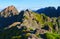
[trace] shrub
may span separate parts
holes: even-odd
[[[14,36],[10,39],[21,39],[21,36]]]

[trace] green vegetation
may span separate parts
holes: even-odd
[[[28,19],[28,17],[26,16],[23,17],[26,19]]]
[[[35,19],[41,24],[45,24],[44,23],[43,15],[42,17],[40,14],[32,12],[32,14],[33,14]]]
[[[14,36],[10,39],[21,39],[21,36]]]
[[[49,39],[60,39],[60,35],[59,34],[51,33],[45,33],[46,38]]]
[[[51,22],[46,22],[47,25],[51,27],[53,27],[53,23]]]

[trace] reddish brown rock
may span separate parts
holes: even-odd
[[[13,15],[17,15],[18,14],[18,10],[12,5],[13,6],[8,6],[8,7],[1,11],[0,16],[4,17],[8,17]]]

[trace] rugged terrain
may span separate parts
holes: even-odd
[[[8,6],[8,7],[1,11],[0,14],[0,39],[60,39],[60,17],[59,16],[57,17],[51,17],[47,16],[43,13],[39,14],[30,10],[26,9],[27,10],[22,10],[21,12],[17,12],[19,11],[13,6]],[[60,13],[60,12],[59,11],[59,13]],[[52,15],[53,15],[53,14],[52,13]]]

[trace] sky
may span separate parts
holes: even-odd
[[[0,0],[0,10],[1,10],[9,6],[14,5],[18,10],[22,10],[27,9],[35,10],[46,7],[52,6],[58,8],[56,7],[60,6],[60,0]]]

